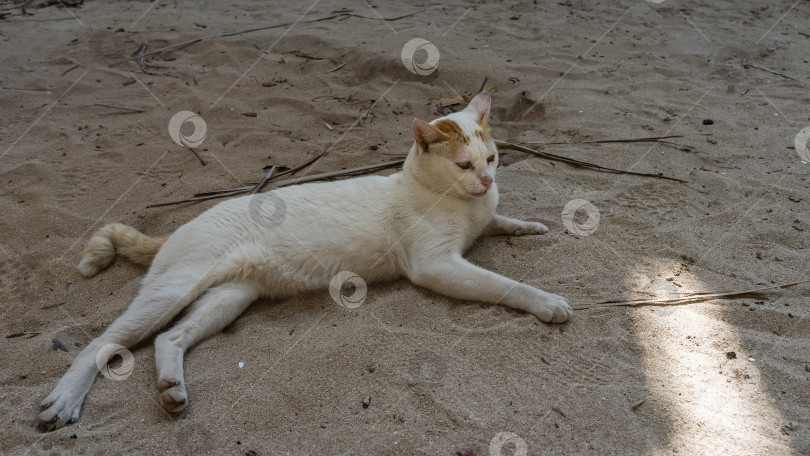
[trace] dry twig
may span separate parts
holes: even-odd
[[[273,165],[260,182],[255,185],[250,191],[251,194],[255,194],[261,190],[269,179],[271,179],[277,168],[277,166]]]
[[[796,79],[794,78],[772,70],[762,67],[757,66],[752,64],[748,64],[747,66],[776,75],[780,76],[787,79],[796,81]]]
[[[268,180],[276,179],[282,176],[295,173],[311,165],[326,154],[330,147],[326,147],[321,153],[299,166],[274,175],[270,178]],[[243,193],[252,189],[254,184],[249,184],[251,186],[205,192],[195,194],[194,197],[206,196],[224,193],[239,192]]]
[[[184,146],[188,148],[193,153],[203,166],[206,166],[207,164],[205,161],[194,148],[189,145],[184,141],[182,141]]]
[[[311,182],[330,179],[337,177],[353,175],[365,174],[399,166],[405,161],[403,160],[395,160],[397,161],[388,162],[376,165],[372,165],[339,171],[330,172],[298,178],[294,178],[280,181],[275,181],[270,185],[274,188]],[[241,189],[233,192],[215,194],[199,197],[191,198],[184,200],[148,205],[147,208],[154,208],[213,199],[237,195],[238,194],[247,193]]]
[[[34,337],[42,333],[38,332],[30,331],[22,331],[24,332],[20,332],[12,334],[6,336],[7,340],[9,338],[15,338],[22,337],[29,338]]]
[[[347,63],[343,63],[326,71],[325,74],[328,74],[339,70],[345,66],[346,64]]]
[[[634,410],[639,407],[643,404],[650,398],[653,396],[649,395],[631,404],[631,410]]]
[[[511,143],[496,140],[495,143],[500,149],[507,149],[516,150],[550,160],[563,162],[573,166],[591,169],[606,172],[657,178],[684,183],[687,181],[657,174],[635,172],[605,167],[591,163],[573,159],[545,152],[538,151]]]
[[[276,188],[316,181],[331,179],[337,177],[365,174],[391,168],[397,167],[404,163],[404,160],[396,160],[375,165],[371,165],[344,170],[324,173],[298,178],[294,178],[278,181],[274,180],[270,184],[271,188]],[[233,196],[250,192],[256,186],[251,186],[236,189],[216,191],[203,193],[198,196],[184,200],[148,205],[147,208],[161,207]],[[297,171],[310,164],[322,156],[327,152],[328,148],[318,156],[298,168],[274,175],[276,177]],[[272,180],[272,178],[267,178],[266,182]]]
[[[654,142],[657,142],[671,144],[676,144],[670,142],[662,141],[666,139],[681,138],[685,135],[669,135],[667,136],[633,138],[611,139],[598,140],[576,141],[552,142],[526,142],[522,144],[540,145],[544,146],[551,145],[566,145],[585,144],[618,143]],[[706,133],[698,134],[699,136],[710,136],[711,134]]]
[[[143,110],[125,107],[120,106],[110,105],[98,103],[94,103],[93,106],[97,106],[110,108],[122,110],[127,111],[129,111],[129,113],[144,113],[145,111]]]
[[[223,37],[228,37],[260,31],[290,26],[296,23],[293,22],[279,24],[242,30],[209,35],[167,46],[145,54],[144,57],[149,57],[170,51],[186,47],[201,42]],[[320,22],[337,18],[346,19],[350,17],[355,17],[372,20],[395,21],[418,14],[425,10],[421,10],[410,14],[392,18],[374,18],[362,16],[347,12],[339,12],[330,16],[325,17],[308,21],[302,21],[297,23],[304,24]],[[109,65],[111,68],[129,60],[128,58]]]
[[[149,43],[148,41],[143,43],[139,43],[136,48],[131,55],[132,58],[137,58],[138,61],[143,73],[150,75],[165,75],[165,73],[159,72],[150,72],[146,67],[150,66],[146,59],[146,55],[145,53],[148,47]]]
[[[607,301],[594,304],[575,306],[571,306],[575,310],[581,310],[602,307],[627,306],[650,305],[676,305],[692,303],[713,299],[726,298],[734,298],[754,295],[768,290],[788,288],[802,284],[810,283],[810,279],[801,281],[773,286],[749,290],[734,292],[724,292],[720,293],[710,292],[695,292],[683,293],[682,297],[677,298],[622,301]]]

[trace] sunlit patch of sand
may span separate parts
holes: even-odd
[[[762,383],[755,354],[742,347],[734,326],[723,321],[713,310],[710,302],[675,306],[642,307],[633,310],[633,324],[643,352],[643,364],[649,390],[643,395],[649,399],[637,408],[637,413],[644,414],[646,408],[664,408],[670,426],[668,447],[656,449],[658,454],[672,454],[676,449],[679,454],[783,454],[790,451],[783,441],[773,441],[774,427],[784,419]],[[652,266],[642,265],[627,281],[627,289],[637,292],[632,298],[677,298],[684,292],[713,291],[690,272],[688,266],[674,261],[661,261]]]

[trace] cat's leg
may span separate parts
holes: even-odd
[[[167,323],[202,292],[208,286],[201,281],[193,279],[194,275],[186,273],[174,274],[170,271],[143,284],[137,295],[124,314],[117,319],[98,337],[90,342],[76,357],[68,370],[50,393],[41,403],[38,418],[41,427],[48,431],[60,428],[78,419],[86,395],[94,382],[99,369],[99,364],[104,365],[109,360],[99,359],[101,351],[111,345],[130,347]]]
[[[572,316],[572,309],[563,297],[543,291],[507,278],[472,264],[457,254],[449,254],[440,256],[420,259],[412,268],[408,275],[410,280],[416,284],[450,297],[466,300],[480,301],[504,305],[531,313],[542,321],[558,323],[563,322]]]
[[[534,235],[545,234],[550,230],[542,223],[525,221],[510,218],[495,214],[492,220],[484,231],[483,235]]]
[[[220,331],[240,315],[259,295],[258,290],[252,285],[240,283],[228,283],[211,288],[189,307],[186,314],[172,328],[158,336],[155,341],[155,356],[158,375],[158,385],[162,407],[171,412],[180,412],[186,407],[188,400],[184,382],[183,357],[187,349],[198,342]]]

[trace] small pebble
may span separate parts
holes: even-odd
[[[702,125],[713,125],[714,121],[711,119],[703,119],[702,123],[704,124]]]
[[[58,339],[53,337],[52,342],[53,348],[56,350],[61,350],[65,352],[69,352],[69,349]]]

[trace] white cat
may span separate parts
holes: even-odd
[[[532,313],[545,322],[563,322],[573,314],[565,299],[504,277],[467,262],[461,255],[480,234],[545,234],[548,230],[543,224],[512,219],[495,214],[499,194],[493,181],[499,154],[486,126],[490,104],[490,95],[481,92],[463,111],[426,123],[415,119],[412,125],[415,142],[405,162],[403,171],[386,177],[370,176],[335,182],[291,186],[220,203],[177,230],[169,239],[148,237],[123,224],[106,225],[93,236],[84,251],[78,270],[88,278],[109,265],[117,252],[138,263],[151,266],[130,308],[75,358],[71,367],[41,404],[38,420],[48,430],[59,428],[78,419],[83,401],[98,374],[97,357],[103,368],[111,346],[131,346],[161,328],[186,309],[180,321],[155,339],[155,354],[161,402],[166,411],[179,412],[188,404],[183,372],[183,355],[189,347],[226,327],[259,297],[281,298],[306,291],[326,288],[339,271],[352,271],[369,283],[406,277],[414,283],[453,298],[501,304]]]

